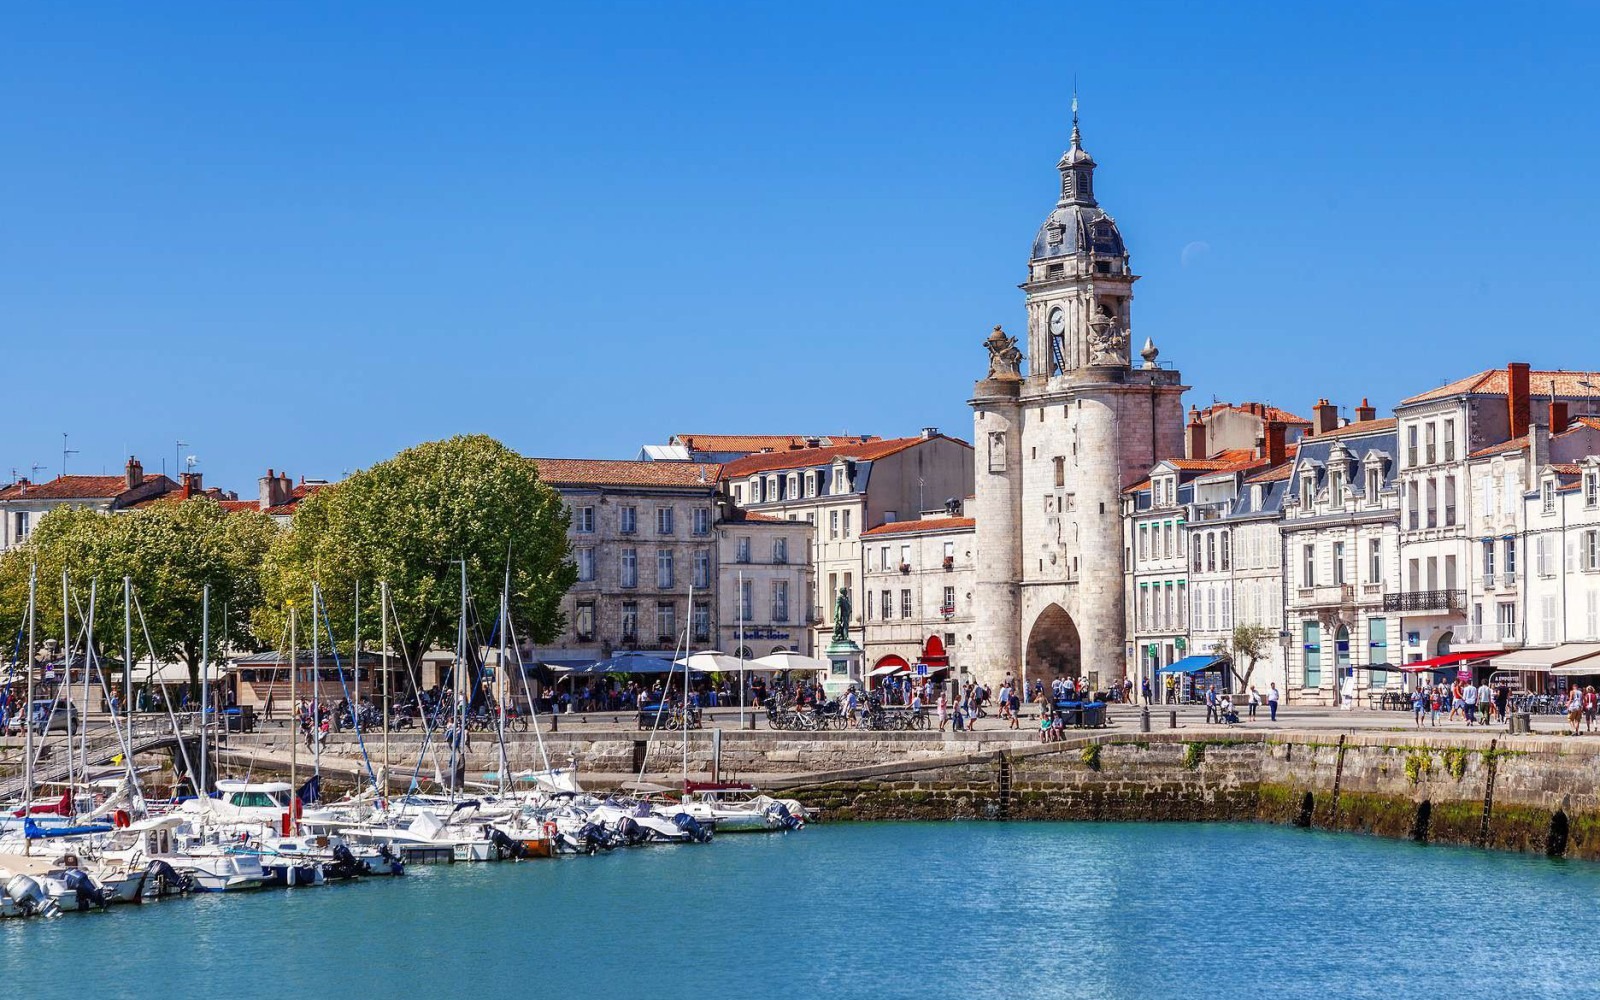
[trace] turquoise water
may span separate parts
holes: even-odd
[[[1600,960],[1592,943],[1600,897],[1600,866],[1260,826],[946,823],[815,826],[797,834],[725,836],[708,846],[642,848],[599,858],[415,869],[404,878],[321,888],[170,900],[56,920],[0,922],[0,965],[11,988],[33,1000],[95,996],[359,997],[599,998],[712,997],[986,998],[1351,997],[1593,997],[1600,994]]]

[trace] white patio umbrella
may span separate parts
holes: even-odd
[[[744,726],[744,676],[747,666],[746,661],[715,650],[693,653],[676,661],[677,664],[685,666],[687,670],[708,673],[718,672],[739,674],[740,702],[740,727]]]
[[[829,661],[791,651],[775,652],[775,653],[750,661],[750,667],[756,669],[782,671],[827,671],[832,669]]]

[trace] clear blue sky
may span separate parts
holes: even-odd
[[[0,46],[0,480],[37,462],[57,473],[62,430],[79,450],[68,471],[116,471],[129,450],[157,470],[181,437],[211,483],[249,492],[266,466],[331,479],[423,439],[486,431],[527,454],[624,457],[677,431],[909,433],[928,423],[970,437],[968,398],[992,324],[1022,329],[1020,281],[1032,235],[1053,203],[1074,72],[1102,204],[1118,218],[1140,274],[1133,327],[1185,373],[1195,400],[1262,398],[1304,413],[1319,395],[1349,407],[1365,394],[1381,407],[1448,378],[1518,358],[1549,367],[1599,367],[1597,13],[1580,5],[1210,5],[1052,4],[524,4],[8,4]]]

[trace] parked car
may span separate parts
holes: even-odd
[[[68,732],[69,714],[72,731],[77,732],[83,723],[75,704],[62,704],[47,700],[36,700],[33,705],[34,732]],[[19,713],[10,718],[7,723],[8,734],[17,735],[25,731],[24,717]]]

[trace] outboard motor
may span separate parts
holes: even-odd
[[[484,828],[488,838],[495,848],[498,855],[502,858],[522,859],[528,856],[526,847],[521,841],[513,839],[502,831],[491,826]]]
[[[691,842],[698,843],[707,843],[711,841],[713,833],[711,829],[701,823],[687,812],[681,812],[672,817],[672,822],[686,834]]]
[[[40,882],[31,876],[18,873],[5,883],[6,892],[25,916],[53,917],[59,915],[59,906]]]
[[[79,910],[92,906],[102,909],[107,906],[108,901],[104,892],[84,870],[75,867],[67,870],[62,877],[64,885],[75,893]]]
[[[387,842],[379,846],[379,855],[387,863],[391,875],[399,875],[404,873],[404,860],[392,848]]]
[[[154,876],[158,896],[174,892],[186,894],[195,888],[195,881],[192,876],[177,871],[166,861],[157,859],[151,861],[146,868],[146,883]]]
[[[370,874],[370,868],[367,863],[357,858],[344,842],[335,842],[332,847],[332,863],[324,866],[324,874],[327,879],[347,879]]]
[[[648,839],[648,835],[631,817],[623,816],[617,822],[615,831],[623,846],[633,846],[644,842]]]
[[[779,827],[786,830],[800,829],[803,825],[803,820],[793,815],[782,802],[774,802],[765,809],[765,814],[777,823]]]

